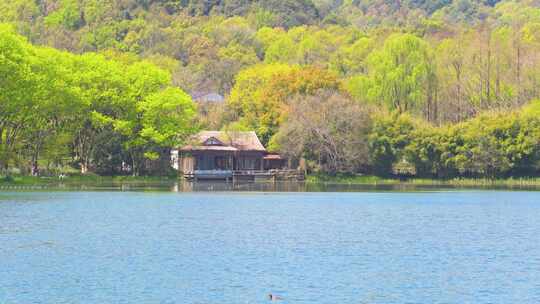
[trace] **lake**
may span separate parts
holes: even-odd
[[[358,192],[216,192],[118,191],[106,189],[101,191],[20,191],[0,190],[0,303],[189,303],[197,304],[230,303],[266,303],[268,293],[279,294],[289,303],[540,303],[540,191],[440,190],[435,189],[401,192],[375,189]]]

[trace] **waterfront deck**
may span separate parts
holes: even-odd
[[[271,170],[198,170],[191,172],[186,172],[182,175],[185,179],[194,181],[201,180],[213,180],[236,181],[265,181],[288,180],[304,180],[304,173],[298,170],[282,169],[275,169]]]

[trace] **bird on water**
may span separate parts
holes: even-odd
[[[275,295],[271,293],[268,296],[269,300],[272,301],[279,301],[283,300],[283,298],[277,295]]]

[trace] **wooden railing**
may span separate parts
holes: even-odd
[[[303,180],[304,176],[303,172],[297,170],[287,169],[274,169],[270,170],[202,170],[196,170],[192,172],[188,172],[184,173],[184,177],[190,179],[228,179],[237,178],[241,179],[245,178],[250,179],[254,179],[261,178],[265,179],[282,180]]]

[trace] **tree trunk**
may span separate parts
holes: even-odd
[[[487,63],[486,84],[486,97],[487,105],[489,106],[491,99],[491,88],[490,84],[491,80],[491,40],[490,33],[488,32],[487,51]]]
[[[31,175],[35,177],[39,176],[39,168],[38,164],[37,159],[33,158],[32,160],[31,169]]]
[[[457,102],[458,106],[457,107],[457,121],[460,122],[462,118],[462,113],[463,109],[462,108],[463,104],[462,95],[462,90],[461,69],[461,64],[457,63],[454,66],[456,72],[457,88]]]
[[[135,176],[133,177],[139,176],[138,160],[137,162],[136,158],[135,153],[131,153],[132,163],[132,176]]]
[[[517,54],[516,63],[516,81],[518,89],[518,93],[517,100],[518,104],[521,104],[522,102],[523,88],[521,82],[521,48],[518,41],[516,56]]]
[[[88,169],[88,162],[87,160],[83,160],[81,163],[81,174],[87,174],[89,170]]]

